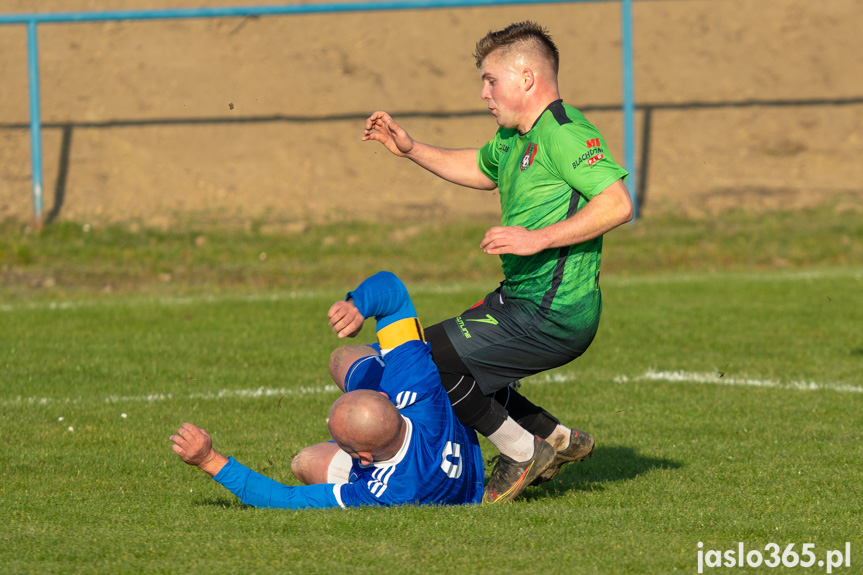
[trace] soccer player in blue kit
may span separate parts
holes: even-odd
[[[285,486],[215,451],[206,431],[186,422],[172,438],[174,450],[185,463],[198,466],[249,506],[272,508],[304,508],[481,503],[484,474],[481,452],[474,430],[461,424],[455,416],[424,337],[417,315],[404,284],[393,273],[381,272],[363,281],[343,302],[337,302],[329,309],[331,317],[343,307],[357,308],[365,318],[375,316],[380,355],[369,346],[342,376],[345,394],[332,405],[327,426],[334,441],[306,447],[292,461],[292,471],[306,486]]]

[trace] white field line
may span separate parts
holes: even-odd
[[[119,395],[111,395],[101,398],[84,398],[20,397],[0,399],[0,406],[34,406],[90,404],[99,403],[111,404],[130,403],[156,403],[175,399],[196,400],[246,399],[296,397],[324,394],[336,393],[340,390],[333,384],[317,386],[302,386],[298,388],[275,388],[261,387],[253,389],[227,389],[214,392],[197,392],[185,394],[157,393],[125,396]]]
[[[645,285],[663,285],[693,283],[708,281],[713,283],[720,279],[724,282],[733,281],[766,282],[799,281],[810,281],[824,279],[849,278],[863,281],[863,269],[850,267],[833,269],[811,270],[769,271],[761,272],[704,272],[649,275],[642,275],[630,277],[624,276],[613,276],[607,279],[605,283],[621,287]]]
[[[677,371],[656,371],[651,369],[636,377],[619,376],[615,378],[615,382],[622,383],[644,381],[662,381],[676,383],[687,383],[742,387],[769,388],[787,390],[807,391],[830,390],[843,393],[863,393],[863,386],[839,383],[807,381],[794,381],[784,382],[775,380],[729,376],[721,376],[716,372],[704,373]]]
[[[109,395],[100,399],[92,398],[17,397],[0,399],[0,403],[3,407],[12,406],[24,406],[71,405],[101,403],[109,404],[132,403],[155,403],[177,399],[196,400],[248,399],[294,397],[336,393],[340,390],[334,385],[329,384],[320,386],[302,386],[298,388],[274,388],[262,387],[251,389],[227,389],[214,392],[197,392],[180,395],[168,393],[158,393],[134,395]],[[863,393],[863,386],[847,384],[806,381],[783,382],[774,380],[728,376],[721,377],[716,372],[704,373],[677,371],[656,371],[651,369],[638,376],[619,375],[614,378],[615,383],[624,383],[646,381],[660,381],[676,383],[689,383],[741,387],[771,388],[785,390],[807,391],[830,390],[842,393]],[[561,374],[546,374],[530,380],[534,384],[557,384],[575,381],[578,377]]]
[[[768,388],[786,390],[807,391],[830,390],[842,393],[863,393],[863,386],[840,383],[805,381],[796,381],[784,382],[766,379],[728,376],[721,376],[716,372],[705,373],[678,371],[657,371],[649,368],[644,374],[632,377],[624,375],[619,375],[614,378],[615,383],[625,383],[647,381],[661,381],[675,383],[701,384],[737,387],[745,387]],[[532,383],[547,384],[554,384],[575,381],[578,376],[569,376],[561,374],[548,374],[530,380]]]
[[[193,296],[161,296],[150,298],[138,296],[126,297],[121,296],[56,302],[0,303],[0,312],[9,312],[39,310],[55,310],[59,311],[113,306],[122,307],[141,307],[147,305],[178,306],[200,304],[217,304],[226,302],[263,303],[324,298],[330,298],[334,301],[339,298],[344,297],[348,290],[341,291],[332,289],[313,290],[282,292],[247,294],[223,294],[217,295],[209,294]],[[497,286],[492,282],[455,283],[443,285],[433,284],[424,284],[411,288],[413,294],[449,294],[470,291],[481,291],[487,287],[489,292]]]
[[[151,298],[118,296],[94,299],[51,302],[0,303],[0,312],[11,312],[37,310],[64,310],[110,306],[137,307],[148,305],[177,306],[199,304],[217,304],[225,302],[272,302],[326,298],[339,299],[346,291],[327,289],[268,293],[264,294],[236,294],[160,297]],[[836,268],[820,270],[801,270],[770,272],[714,272],[644,275],[630,277],[617,275],[604,278],[604,284],[622,287],[646,285],[664,285],[703,282],[728,281],[756,281],[760,282],[789,281],[808,281],[835,278],[849,278],[863,280],[863,268]],[[454,294],[470,291],[493,290],[496,286],[493,281],[443,284],[421,284],[409,286],[413,294]]]
[[[147,305],[178,306],[200,304],[217,304],[227,302],[272,302],[310,299],[330,295],[338,297],[334,291],[309,292],[304,291],[300,292],[293,291],[268,294],[178,296],[169,296],[149,298],[141,297],[124,297],[120,296],[98,299],[76,300],[57,302],[32,302],[16,304],[0,304],[0,312],[8,312],[42,310],[55,310],[59,311],[100,307],[141,307]]]
[[[636,381],[660,381],[750,387],[771,388],[789,390],[807,391],[830,390],[843,393],[863,393],[863,386],[840,383],[808,381],[796,381],[784,382],[766,379],[723,376],[716,372],[704,373],[697,373],[677,371],[673,372],[648,370],[643,374],[632,379]]]

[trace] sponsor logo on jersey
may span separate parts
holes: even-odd
[[[509,151],[509,147],[508,145],[503,143],[499,143],[498,147],[498,151],[504,153],[510,152]]]
[[[594,138],[592,139],[586,140],[586,145],[588,149],[593,148],[597,148],[601,147],[600,139],[598,138]]]
[[[460,330],[466,339],[470,339],[471,335],[465,325],[464,321],[461,316],[457,316],[455,321]]]
[[[464,321],[470,321],[474,322],[485,323],[493,325],[498,325],[498,321],[492,316],[490,314],[486,314],[486,318],[484,319],[468,319]]]
[[[534,159],[536,155],[538,147],[536,143],[530,143],[527,148],[525,154],[522,159],[521,164],[521,171],[524,171],[531,166]]]
[[[577,169],[583,162],[587,161],[588,167],[593,165],[604,157],[604,150],[601,148],[591,148],[577,158],[572,164],[572,169]]]

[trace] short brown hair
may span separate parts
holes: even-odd
[[[552,65],[555,76],[559,69],[559,52],[547,30],[531,20],[512,24],[499,31],[491,31],[484,37],[477,42],[474,54],[477,68],[481,68],[483,60],[490,54],[498,50],[508,50],[520,44],[525,44],[534,49]]]

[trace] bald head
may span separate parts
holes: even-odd
[[[402,445],[404,421],[398,411],[388,398],[377,392],[370,390],[357,390],[345,394],[335,401],[330,411],[328,426],[331,435],[338,445],[353,457],[357,454],[364,453],[373,454],[373,460],[386,459],[395,454]]]

